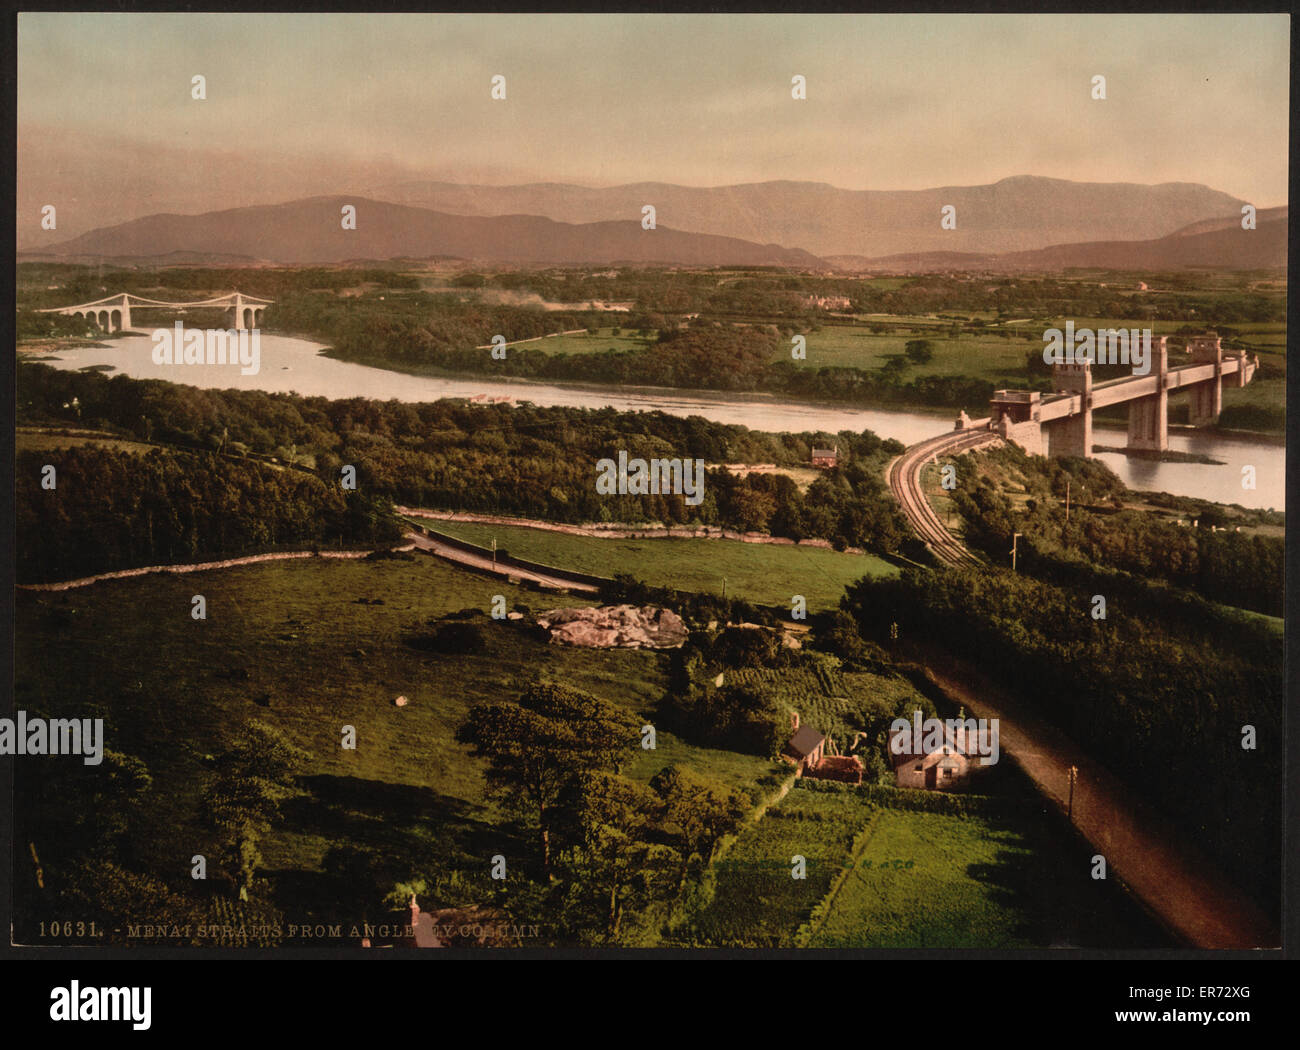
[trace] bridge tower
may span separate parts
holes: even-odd
[[[1194,385],[1190,392],[1190,423],[1196,427],[1212,426],[1217,421],[1222,409],[1222,398],[1223,382],[1222,373],[1223,355],[1220,336],[1211,334],[1206,336],[1188,337],[1187,350],[1194,364],[1214,364],[1214,375],[1212,379]]]
[[[118,331],[124,331],[131,330],[132,324],[130,309],[129,297],[128,293],[123,293],[121,297],[120,306],[115,308],[119,311],[119,316]]]
[[[1129,403],[1128,448],[1138,450],[1166,451],[1168,447],[1168,389],[1167,384],[1168,362],[1167,336],[1151,336],[1150,371],[1156,382],[1156,393],[1150,396],[1135,399]]]
[[[1067,417],[1051,423],[1048,427],[1048,455],[1053,456],[1073,456],[1087,458],[1092,456],[1092,378],[1090,362],[1073,364],[1059,363],[1053,364],[1052,375],[1054,393],[1074,395],[1077,400],[1077,410]]]

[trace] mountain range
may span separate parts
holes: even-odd
[[[1263,268],[1286,266],[1287,208],[1260,210],[1256,231],[1240,229],[1242,201],[1208,187],[1183,182],[1155,185],[1083,183],[1025,176],[981,186],[912,191],[849,191],[818,183],[775,182],[708,188],[649,183],[599,189],[548,183],[501,187],[417,181],[383,185],[367,196],[334,195],[190,215],[158,214],[99,228],[34,252],[19,252],[19,259],[110,260],[126,263],[303,264],[442,258],[487,264],[765,266],[800,269],[899,270],[949,269],[1052,270],[1079,266],[1118,269],[1157,269],[1196,266]],[[642,207],[655,206],[657,229],[642,229]],[[345,205],[356,207],[356,229],[344,229],[341,219]],[[941,228],[941,208],[955,208],[955,229]]]

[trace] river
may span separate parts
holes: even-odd
[[[470,378],[437,378],[410,375],[319,356],[320,345],[306,340],[262,334],[259,373],[245,377],[237,365],[157,365],[152,358],[153,339],[145,335],[126,335],[101,348],[90,347],[59,351],[51,365],[68,370],[101,364],[114,365],[114,373],[141,379],[162,379],[205,388],[259,390],[340,399],[356,397],[419,402],[451,397],[505,397],[547,405],[644,411],[657,410],[680,416],[695,416],[770,432],[868,430],[908,445],[936,435],[953,424],[939,415],[762,399],[743,401],[705,394],[680,395],[661,391],[643,393]],[[1284,445],[1181,429],[1170,433],[1170,449],[1201,454],[1223,461],[1223,465],[1155,462],[1107,452],[1098,456],[1131,488],[1190,496],[1251,507],[1283,509],[1285,501],[1285,449]],[[1094,433],[1095,444],[1118,446],[1124,444],[1124,431],[1097,427]],[[1244,466],[1255,467],[1255,489],[1242,488]]]

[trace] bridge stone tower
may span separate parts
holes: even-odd
[[[1135,399],[1129,403],[1128,448],[1139,450],[1167,451],[1168,445],[1168,389],[1167,385],[1168,365],[1167,336],[1151,336],[1149,375],[1155,379],[1156,391],[1153,395]]]
[[[1048,455],[1053,456],[1074,456],[1088,458],[1092,453],[1092,376],[1090,363],[1069,364],[1059,363],[1053,365],[1053,389],[1055,393],[1073,395],[1079,400],[1077,413],[1048,425]]]
[[[1188,337],[1187,350],[1194,364],[1214,364],[1214,378],[1191,388],[1190,421],[1194,427],[1204,427],[1216,423],[1222,409],[1222,395],[1223,383],[1222,374],[1223,354],[1221,346],[1221,338],[1215,335]]]

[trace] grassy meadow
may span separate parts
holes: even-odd
[[[793,594],[804,594],[811,612],[836,608],[846,585],[864,576],[896,575],[896,567],[873,555],[856,555],[818,548],[704,539],[658,539],[632,540],[586,537],[525,527],[437,521],[430,524],[438,530],[479,545],[490,546],[493,540],[513,555],[562,568],[608,576],[626,572],[654,586],[720,595],[725,577],[727,596],[744,598],[756,604],[789,606]]]

